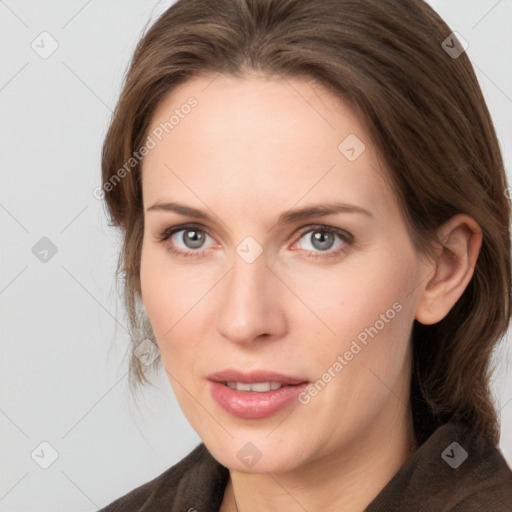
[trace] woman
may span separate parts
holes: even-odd
[[[122,229],[124,244],[119,262],[133,334],[132,384],[145,381],[145,370],[163,366],[181,408],[202,441],[189,455],[158,477],[105,507],[104,511],[180,510],[215,511],[305,510],[384,511],[510,511],[512,500],[512,474],[498,448],[499,424],[489,388],[491,352],[506,331],[510,316],[510,209],[503,163],[493,125],[463,44],[436,13],[421,0],[179,0],[158,19],[138,44],[102,152],[103,189],[112,224]],[[151,344],[151,337],[161,356],[152,366]]]

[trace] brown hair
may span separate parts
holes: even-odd
[[[205,73],[223,73],[241,76],[250,69],[272,75],[312,79],[356,108],[387,168],[414,245],[423,252],[431,251],[435,230],[456,213],[466,213],[475,219],[483,230],[483,241],[473,277],[460,299],[443,320],[432,326],[414,322],[412,333],[413,355],[411,402],[416,440],[421,445],[440,424],[458,419],[497,445],[499,441],[499,424],[490,389],[492,351],[507,329],[510,316],[511,280],[509,223],[510,205],[502,156],[490,115],[468,56],[451,54],[441,45],[453,32],[434,10],[421,0],[179,0],[158,18],[137,44],[102,150],[102,181],[111,224],[120,228],[124,238],[116,272],[124,278],[124,299],[133,343],[140,342],[141,319],[136,311],[140,300],[140,259],[144,223],[140,163],[133,164],[133,172],[118,172],[145,142],[151,117],[160,101],[179,84]],[[129,379],[139,383],[147,379],[140,361],[131,354]],[[449,39],[449,47],[461,48],[456,39]]]

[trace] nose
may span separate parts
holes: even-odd
[[[257,339],[264,339],[268,341],[284,336],[287,326],[284,305],[281,301],[283,297],[283,285],[268,265],[267,259],[264,252],[253,262],[249,263],[235,253],[232,268],[226,277],[222,292],[223,296],[216,317],[217,329],[221,336],[237,344],[250,344]]]

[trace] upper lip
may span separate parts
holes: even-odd
[[[255,370],[250,372],[244,373],[235,369],[225,369],[208,375],[207,379],[216,382],[234,382],[249,383],[272,382],[276,382],[288,385],[297,385],[308,381],[304,378],[288,376],[280,373],[264,370]]]

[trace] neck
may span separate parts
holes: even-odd
[[[377,419],[363,431],[357,432],[357,437],[344,444],[343,448],[321,459],[317,459],[289,472],[255,474],[231,471],[220,512],[251,512],[259,510],[274,512],[285,510],[292,512],[302,512],[306,510],[322,510],[329,512],[340,510],[347,512],[361,512],[377,495],[391,479],[416,448],[410,409],[399,402],[393,415]]]

